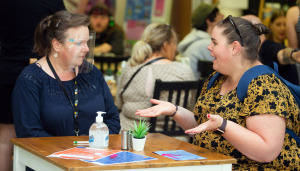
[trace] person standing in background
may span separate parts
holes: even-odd
[[[0,161],[1,170],[6,171],[10,170],[12,159],[11,157],[13,149],[10,139],[16,137],[14,128],[11,104],[11,95],[17,78],[19,74],[29,63],[29,58],[39,58],[39,55],[33,53],[33,40],[35,28],[40,20],[46,16],[60,10],[64,10],[65,8],[62,0],[41,0],[35,1],[13,0],[15,1],[7,0],[2,0],[0,3],[0,21],[1,25],[0,30],[0,40],[1,44],[0,51],[0,90],[1,88],[0,105],[1,110],[0,113]]]
[[[299,49],[300,33],[300,15],[299,10],[300,6],[300,0],[297,0],[296,2],[296,6],[291,7],[287,12],[286,19],[286,32],[288,40],[288,46],[294,49]]]
[[[195,77],[197,80],[200,76],[200,72],[198,70],[198,64],[197,66],[198,61],[212,61],[213,59],[210,54],[210,52],[207,48],[211,41],[211,33],[214,27],[218,22],[224,18],[223,14],[219,12],[219,10],[216,5],[212,5],[201,3],[195,10],[192,15],[191,20],[193,29],[191,31],[178,45],[178,50],[181,54],[181,56],[190,58],[190,67],[191,67]]]

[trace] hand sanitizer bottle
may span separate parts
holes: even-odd
[[[91,125],[89,132],[89,146],[95,148],[106,148],[108,147],[109,139],[109,131],[107,126],[103,121],[102,113],[103,114],[107,113],[105,112],[99,112],[101,111],[97,112],[98,116],[96,118],[96,122]]]

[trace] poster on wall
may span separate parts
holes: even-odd
[[[150,21],[151,17],[152,1],[153,0],[127,0],[126,9],[125,19],[126,21],[131,20],[146,20]]]
[[[126,51],[129,54],[133,46],[136,41],[141,39],[141,36],[145,28],[152,22],[165,23],[169,23],[170,21],[170,17],[172,4],[172,0],[127,0],[126,4],[125,15],[125,22],[124,27],[127,36]]]
[[[156,17],[162,17],[164,13],[164,8],[165,2],[164,1],[166,0],[156,0],[155,8],[154,15]]]
[[[126,48],[126,52],[129,53],[133,47],[136,41],[140,39],[142,34],[144,30],[151,21],[152,4],[152,0],[127,0],[125,14],[125,23],[126,21],[125,27],[127,39]]]

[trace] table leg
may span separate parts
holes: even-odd
[[[14,149],[13,164],[13,170],[16,171],[25,171],[25,166],[24,164],[20,162],[20,148],[18,146],[14,145]]]
[[[54,171],[52,170],[58,171],[62,171],[64,170],[59,167],[58,167],[51,163],[21,148],[15,145],[14,146],[14,165],[13,167],[14,171],[25,171],[25,166],[27,166],[37,171]]]

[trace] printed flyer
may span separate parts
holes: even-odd
[[[155,153],[162,156],[175,160],[193,160],[202,159],[206,159],[206,158],[190,153],[183,150],[174,150],[170,151],[157,151],[153,153]]]

